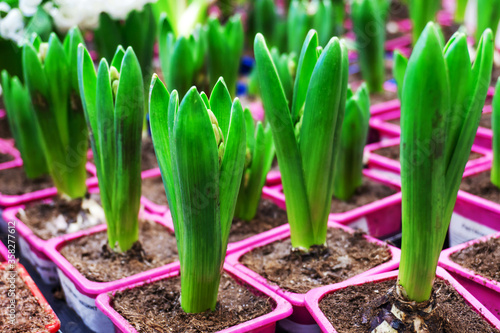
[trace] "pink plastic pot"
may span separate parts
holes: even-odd
[[[3,231],[15,236],[17,241],[15,250],[17,255],[20,250],[21,255],[29,261],[34,267],[46,284],[56,285],[60,282],[57,274],[56,265],[49,259],[45,253],[45,251],[48,245],[48,240],[44,240],[35,235],[32,230],[19,219],[16,216],[20,209],[24,209],[26,205],[20,205],[7,208],[2,212],[3,223],[2,227]],[[92,188],[89,191],[94,194],[98,189]],[[50,197],[46,196],[44,200],[50,200]],[[9,232],[9,228],[15,231],[14,233]],[[52,198],[55,194],[51,194]]]
[[[237,281],[250,285],[260,293],[272,298],[275,303],[275,307],[271,313],[265,315],[229,328],[219,331],[225,333],[236,332],[241,333],[245,332],[260,333],[270,333],[275,332],[276,321],[289,316],[292,312],[292,306],[285,300],[281,297],[272,293],[259,283],[242,274],[229,265],[225,264],[223,269]],[[99,295],[96,300],[97,307],[113,322],[116,333],[137,333],[134,327],[129,324],[127,320],[114,310],[110,303],[110,299],[109,294],[105,293]],[[146,283],[152,283],[157,281],[174,277],[179,276],[179,270],[168,272],[156,277]],[[128,286],[128,289],[139,287],[147,282],[142,282]],[[122,290],[126,288],[119,288]]]
[[[305,307],[305,294],[294,293],[282,289],[278,286],[270,283],[263,277],[243,265],[240,261],[241,257],[247,253],[251,252],[253,249],[267,245],[277,241],[281,241],[290,237],[290,229],[288,224],[284,225],[260,234],[260,238],[245,248],[228,255],[226,258],[226,262],[251,278],[265,286],[270,290],[275,292],[290,302],[293,306],[293,313],[288,321],[296,324],[305,329],[310,325],[315,325],[315,322]],[[394,247],[389,246],[393,258],[388,262],[373,268],[348,280],[348,281],[396,269],[399,264],[400,250]],[[336,228],[344,230],[353,234],[354,230],[337,223],[331,221],[327,223],[329,228]],[[368,241],[382,245],[386,245],[385,243],[370,236],[364,236]]]
[[[31,292],[33,296],[37,299],[39,303],[44,310],[51,319],[49,323],[46,324],[44,332],[55,333],[59,331],[61,324],[58,318],[30,276],[22,264],[16,263],[16,270],[19,277],[23,280],[25,284]],[[4,270],[9,269],[10,265],[6,263],[0,263],[0,270]]]
[[[33,192],[20,195],[7,195],[0,193],[0,207],[9,207],[14,206],[33,201],[40,200],[52,197],[57,194],[57,190],[54,186],[49,188],[40,190]],[[94,187],[97,183],[97,180],[93,171],[91,163],[87,163],[86,167],[88,172],[93,176],[85,181],[88,188]],[[20,168],[22,167],[22,163],[14,167]],[[0,173],[2,170],[0,168]]]
[[[179,265],[178,260],[173,263],[111,282],[94,282],[89,280],[85,277],[60,253],[60,249],[67,243],[79,238],[92,234],[105,231],[107,226],[103,224],[85,230],[55,238],[45,242],[45,253],[56,267],[56,272],[64,292],[68,304],[83,320],[88,327],[96,332],[108,333],[113,331],[113,325],[109,319],[95,307],[95,299],[99,294],[126,287],[132,284],[148,280],[165,273],[178,269]],[[171,226],[158,216],[142,212],[140,217],[159,223],[169,230],[173,232]]]
[[[453,217],[450,226],[450,248],[459,244],[488,235],[490,235],[500,230],[500,204],[488,200],[460,190],[458,195]],[[464,177],[470,177],[489,170],[491,167],[491,163],[488,163],[465,170]]]
[[[475,244],[493,238],[500,238],[500,233],[495,233],[497,234],[487,236],[465,243],[458,245],[442,251],[439,261],[439,265],[449,271],[454,278],[461,284],[494,315],[498,319],[500,319],[500,283],[496,281],[486,278],[468,269],[461,266],[450,259],[451,255]]]
[[[384,238],[395,234],[401,231],[401,192],[382,199],[343,213],[331,213],[329,217],[330,220],[350,227],[360,229],[377,238]],[[285,198],[282,185],[277,185],[273,187],[266,187],[264,190],[265,196],[272,199],[281,208],[286,209]],[[377,174],[374,170],[364,169],[362,174],[371,180],[382,183],[399,191],[400,186],[399,181],[392,181],[383,175]]]
[[[0,164],[0,170],[2,170],[20,166],[22,165],[22,160],[19,151],[14,147],[13,147],[12,143],[6,140],[0,139],[0,154],[12,156],[13,160],[1,163]]]
[[[312,290],[306,295],[306,305],[312,316],[321,328],[323,332],[336,333],[338,332],[326,317],[319,307],[319,302],[327,295],[350,286],[357,285],[361,285],[366,283],[381,282],[388,280],[396,280],[398,275],[398,271],[393,271],[373,276],[360,278],[353,281],[346,281],[341,283],[323,287]],[[456,289],[456,291],[463,297],[470,307],[478,313],[494,327],[500,330],[500,321],[489,311],[447,272],[441,268],[438,267],[436,273],[437,277],[444,280]]]
[[[400,162],[377,154],[376,151],[379,149],[394,146],[400,146],[400,137],[395,137],[397,138],[388,139],[382,142],[374,143],[370,144],[365,147],[365,156],[368,156],[368,167],[371,169],[376,170],[378,174],[383,175],[389,179],[395,181],[400,180],[400,175],[401,167]],[[482,147],[473,144],[471,151],[481,155],[480,157],[470,161],[466,165],[466,170],[482,165],[487,164],[491,161],[492,155],[491,151]]]
[[[390,108],[388,107],[379,111],[376,113],[372,112],[372,116],[369,121],[370,127],[378,131],[380,134],[381,141],[384,142],[385,140],[394,138],[400,136],[401,132],[400,126],[396,124],[390,123],[389,121],[401,118],[400,117],[400,100],[393,100]]]

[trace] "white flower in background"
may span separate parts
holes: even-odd
[[[18,8],[13,8],[15,9],[10,10],[6,16],[2,19],[0,19],[0,36],[6,39],[9,39],[15,41],[19,44],[23,43],[24,37],[24,18],[21,12]]]
[[[80,29],[94,29],[98,27],[99,13],[106,12],[115,20],[125,19],[128,13],[134,9],[141,10],[146,3],[157,1],[155,0],[55,0],[48,3],[44,7],[52,17],[57,28],[63,31],[67,30],[73,26],[79,26]]]
[[[8,12],[10,9],[10,5],[8,3],[4,2],[0,2],[0,12]]]
[[[24,16],[29,17],[33,16],[36,12],[38,7],[40,4],[42,0],[19,0],[19,8],[23,14]]]

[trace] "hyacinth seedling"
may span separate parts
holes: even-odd
[[[246,151],[245,166],[235,211],[235,217],[248,221],[252,220],[256,215],[263,187],[266,181],[267,174],[271,168],[275,152],[271,129],[269,125],[265,126],[259,121],[255,124],[253,117],[249,109],[245,109],[244,113],[246,130],[246,141],[247,147]]]
[[[401,101],[404,78],[404,77],[408,62],[408,60],[399,50],[395,50],[393,54],[393,76],[395,79],[397,86],[398,97]]]
[[[196,80],[204,64],[205,48],[201,34],[201,26],[198,25],[188,37],[182,36],[177,37],[169,20],[166,15],[162,15],[160,19],[159,54],[162,71],[165,78],[167,89],[170,91],[177,90],[181,98],[186,94],[189,88],[197,83]]]
[[[340,139],[340,143],[335,171],[334,184],[334,196],[339,199],[344,200],[349,200],[357,188],[362,185],[363,153],[367,138],[369,126],[370,108],[369,92],[364,82],[354,95],[350,89],[348,89],[344,120],[342,126]]]
[[[500,0],[477,0],[477,18],[476,39],[477,43],[480,40],[481,34],[485,29],[490,28],[493,32],[493,36],[495,36],[497,31],[498,26],[500,21]]]
[[[8,120],[11,131],[15,140],[16,147],[20,151],[23,162],[23,167],[27,177],[33,179],[48,173],[48,168],[45,156],[44,148],[39,126],[36,120],[30,97],[27,90],[16,76],[11,78],[5,69],[2,72],[2,81],[3,97]]]
[[[174,90],[170,95],[162,82],[154,75],[152,80],[149,100],[152,138],[163,179],[176,234],[180,262],[181,282],[181,306],[187,313],[196,313],[215,309],[220,279],[232,220],[244,166],[246,146],[245,122],[241,103],[236,99],[233,103],[223,80],[219,79],[212,92],[210,99],[192,87],[179,104],[178,93]]]
[[[385,26],[389,5],[389,1],[385,0],[354,0],[351,6],[353,26],[353,30],[356,36],[356,48],[363,78],[366,82],[370,92],[379,92],[383,90],[383,84],[385,80]]]
[[[415,44],[420,35],[428,22],[435,20],[436,16],[441,4],[441,2],[433,0],[408,0],[409,10],[409,15],[412,22],[412,31],[413,43]]]
[[[308,252],[312,245],[322,245],[326,244],[327,223],[333,192],[334,173],[347,92],[348,64],[347,49],[336,37],[332,38],[323,51],[318,46],[318,37],[315,31],[311,30],[305,39],[299,59],[294,87],[291,112],[288,104],[278,72],[262,35],[258,34],[255,39],[254,48],[263,103],[267,118],[271,126],[286,199],[287,211],[291,232],[291,240],[293,248]]]
[[[126,52],[119,46],[110,65],[104,58],[100,61],[96,75],[92,59],[86,49],[81,44],[78,49],[78,73],[79,87],[82,98],[88,129],[91,134],[91,142],[97,173],[102,204],[106,219],[109,246],[114,250],[118,243],[118,250],[127,251],[138,239],[138,215],[140,206],[141,188],[141,136],[144,113],[144,92],[142,76],[140,65],[134,51],[129,47]]]
[[[234,99],[236,92],[236,84],[239,71],[240,59],[243,52],[244,40],[244,33],[241,18],[238,14],[229,19],[225,26],[222,26],[218,19],[214,18],[210,18],[206,26],[207,59],[208,73],[210,87],[214,87],[220,77],[224,78],[230,94]]]
[[[84,41],[78,29],[74,28],[70,30],[62,44],[54,33],[50,35],[48,43],[42,43],[39,37],[34,35],[30,43],[25,44],[23,48],[23,69],[25,83],[30,96],[37,122],[39,126],[50,174],[57,188],[59,195],[73,199],[83,197],[86,192],[86,171],[85,166],[87,158],[88,136],[82,104],[79,93],[77,70],[77,46]]]
[[[484,32],[478,46],[476,58],[472,67],[467,45],[466,35],[459,32],[455,33],[443,48],[437,24],[429,23],[416,44],[409,60],[405,75],[402,93],[401,128],[402,225],[403,231],[401,260],[398,281],[399,293],[410,301],[425,302],[430,297],[439,255],[448,229],[462,176],[476,133],[490,80],[493,61],[493,37],[490,29]]]

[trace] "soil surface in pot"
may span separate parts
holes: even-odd
[[[144,333],[173,332],[185,333],[204,332],[216,332],[256,318],[271,312],[273,307],[273,300],[265,296],[257,296],[247,289],[253,287],[240,285],[226,274],[223,274],[220,283],[217,307],[215,311],[196,314],[188,314],[183,311],[180,305],[180,277],[161,280],[154,283],[144,285],[140,287],[118,292],[112,297],[112,306],[119,313],[139,332]]]
[[[32,293],[30,289],[16,271],[2,270],[0,272],[0,295],[4,296],[0,298],[0,331],[3,333],[25,333],[46,332],[45,326],[52,323],[53,319],[40,304],[38,300]],[[11,284],[10,278],[15,276],[15,290],[16,310],[14,323],[10,322],[9,309],[11,298],[7,297]]]
[[[363,177],[363,182],[361,186],[357,188],[353,196],[347,201],[340,200],[336,198],[333,198],[331,208],[331,213],[343,213],[370,203],[384,198],[396,193],[397,191],[390,187],[380,183],[374,181],[368,178]]]
[[[136,274],[171,263],[178,258],[177,246],[174,234],[160,224],[152,221],[140,221],[139,226],[139,241],[134,244],[131,249],[123,253],[114,252],[109,246],[106,231],[95,233],[70,241],[61,248],[60,253],[83,275],[89,280],[97,282],[106,282],[113,281]]]
[[[14,157],[12,155],[8,154],[4,154],[0,153],[0,163],[4,163],[7,162],[14,160]]]
[[[490,112],[483,112],[481,116],[479,126],[484,128],[491,129],[492,127],[492,113]]]
[[[409,18],[409,13],[407,5],[398,0],[394,0],[390,2],[389,13],[388,18],[389,16],[389,21],[398,21]]]
[[[500,272],[498,268],[500,267],[500,238],[492,238],[484,242],[480,242],[454,253],[450,256],[451,260],[464,267],[471,270],[484,277],[492,280],[500,282]]]
[[[388,158],[393,160],[400,161],[400,145],[394,145],[374,150],[372,153]],[[472,151],[471,150],[469,157],[469,161],[482,157],[483,155],[479,153]]]
[[[150,178],[142,179],[142,195],[148,199],[155,204],[168,207],[168,203],[163,182],[161,177],[154,177]]]
[[[394,318],[390,310],[396,299],[391,291],[395,286],[397,280],[389,280],[384,282],[368,283],[358,286],[351,286],[325,296],[320,302],[320,308],[325,315],[339,333],[360,333],[371,332],[373,328],[379,324],[377,320],[382,321],[383,319],[390,320]],[[495,329],[469,306],[458,292],[451,286],[441,279],[436,279],[434,284],[433,293],[436,304],[429,321],[425,322],[429,328],[429,332],[436,333],[483,333],[500,332]],[[399,332],[404,333],[411,333],[415,331],[409,328],[407,323]],[[401,325],[400,320],[392,323]]]
[[[5,139],[12,138],[12,134],[10,129],[7,117],[6,116],[1,118],[0,119],[0,138]]]
[[[239,241],[279,226],[287,223],[288,221],[286,212],[271,201],[266,199],[261,199],[255,218],[250,221],[245,221],[235,218],[232,222],[229,237],[229,243]]]
[[[4,195],[20,195],[33,192],[40,190],[49,188],[54,186],[50,176],[46,175],[35,179],[29,179],[26,175],[22,167],[16,167],[14,168],[0,170],[0,192]]]
[[[26,205],[25,209],[20,211],[16,216],[33,231],[35,235],[44,240],[86,229],[99,224],[105,223],[104,213],[100,205],[100,198],[98,194],[92,194],[87,196],[91,201],[79,199],[69,200],[63,200],[58,197],[54,197],[50,202],[37,201]]]
[[[364,238],[362,232],[349,233],[341,229],[329,228],[327,235],[327,247],[317,247],[307,254],[292,252],[290,238],[272,243],[262,247],[257,248],[246,254],[240,259],[241,263],[267,279],[270,283],[279,285],[281,289],[297,293],[306,293],[310,289],[343,281],[390,260],[392,256],[388,247],[369,242]]]
[[[473,176],[462,179],[460,189],[467,192],[483,198],[494,202],[500,204],[500,190],[496,186],[491,183],[490,176],[490,171],[485,171]]]

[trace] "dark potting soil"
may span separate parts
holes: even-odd
[[[188,314],[183,311],[180,305],[180,277],[163,280],[136,288],[117,292],[112,298],[112,306],[119,313],[140,333],[157,333],[164,332],[175,333],[216,332],[256,318],[271,312],[274,306],[273,300],[256,292],[257,296],[248,289],[254,289],[249,286],[241,285],[224,273],[221,279],[217,306],[215,311],[196,314]]]
[[[318,246],[312,249],[310,253],[306,254],[291,251],[291,243],[289,238],[281,241],[274,242],[265,246],[257,248],[243,256],[240,261],[251,270],[256,272],[267,279],[270,283],[279,285],[282,289],[297,293],[306,293],[310,289],[343,281],[390,260],[392,256],[388,247],[368,242],[363,236],[363,232],[348,233],[340,229],[329,228],[327,235],[327,248]]]
[[[147,178],[142,180],[142,195],[157,205],[166,206],[168,207],[168,203],[163,182],[161,177],[156,177],[152,178]]]
[[[459,29],[461,24],[453,23],[452,24],[448,26],[442,25],[441,28],[444,36],[444,40],[447,42]]]
[[[397,92],[383,90],[382,92],[370,93],[370,105],[375,105],[384,102],[392,100],[397,99]],[[386,81],[392,79],[392,60],[386,60],[386,70],[385,79]],[[358,82],[363,81],[362,74],[361,75],[361,69],[356,73],[349,75],[349,83]]]
[[[339,333],[361,333],[370,332],[378,324],[377,319],[382,318],[390,320],[394,318],[390,310],[396,299],[392,292],[397,280],[389,280],[383,282],[369,283],[358,286],[351,286],[326,296],[320,301],[320,308]],[[470,307],[459,293],[451,286],[441,279],[436,279],[433,289],[433,294],[436,305],[427,323],[429,332],[436,333],[483,333],[500,332],[495,329]],[[397,332],[410,333],[414,332],[413,328],[408,323]]]
[[[153,144],[151,137],[148,136],[147,138],[143,138],[142,143],[141,167],[142,171],[147,170],[153,169],[158,167],[158,163],[156,157]]]
[[[52,202],[47,203],[42,201],[38,201],[27,204],[24,213],[18,213],[17,217],[32,230],[35,235],[44,240],[47,240],[52,238],[81,230],[100,224],[105,223],[105,221],[95,221],[96,217],[92,216],[88,209],[82,209],[82,199],[65,200],[55,197]],[[100,204],[100,198],[98,194],[93,194],[88,197]]]
[[[286,211],[282,209],[269,200],[265,199],[261,199],[255,218],[250,221],[245,221],[235,218],[232,222],[229,237],[229,242],[236,242],[271,229],[287,223],[288,221]]]
[[[464,179],[463,178],[460,187],[461,191],[462,190],[483,198],[494,202],[500,204],[500,190],[496,186],[491,183],[490,176],[490,171],[485,171],[481,173]]]
[[[163,226],[155,222],[149,221],[140,221],[139,226],[139,241],[134,244],[132,248],[122,254],[114,251],[109,247],[106,231],[96,233],[76,239],[64,245],[60,251],[63,256],[89,280],[97,282],[106,282],[113,281],[133,275],[151,269],[165,265],[174,261],[178,258],[177,246],[174,234]]]
[[[396,193],[396,190],[383,184],[373,181],[363,176],[363,182],[361,186],[357,188],[353,196],[347,201],[340,200],[336,198],[332,198],[331,213],[343,213],[362,206],[370,203],[384,198]]]
[[[8,154],[1,154],[0,152],[0,163],[3,163],[8,162],[14,160],[14,157],[12,155]]]
[[[484,242],[477,243],[462,250],[454,253],[450,256],[451,260],[468,269],[472,270],[478,274],[489,279],[500,282],[500,238],[492,238]]]
[[[482,113],[480,120],[479,126],[484,128],[491,129],[492,127],[492,113],[488,112],[489,113]]]
[[[43,176],[36,179],[28,179],[22,167],[17,167],[8,169],[0,170],[0,192],[4,195],[19,195],[53,187],[54,185],[51,179],[48,175]]]
[[[409,13],[407,5],[398,0],[394,0],[390,2],[389,13],[388,18],[389,16],[389,21],[398,21],[409,18]]]
[[[399,118],[394,118],[396,119],[391,119],[387,121],[389,123],[400,126],[400,123],[401,119]]]
[[[373,153],[393,160],[400,161],[400,146],[398,145],[393,145],[395,146],[390,146],[378,149],[374,151],[373,152]],[[483,155],[480,154],[476,152],[471,151],[469,157],[469,161],[482,157]]]
[[[31,292],[31,291],[16,271],[4,270],[0,270],[0,296],[0,331],[3,333],[31,333],[46,332],[45,326],[52,323],[53,319],[40,304],[37,298]],[[15,321],[11,322],[9,314],[9,306],[12,298],[8,297],[11,286],[11,278],[15,276]]]
[[[7,117],[4,117],[0,118],[0,138],[5,139],[12,138],[12,134],[10,129]]]

